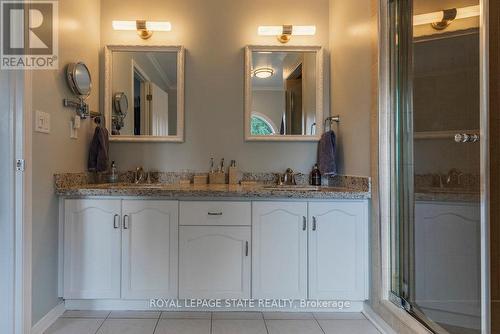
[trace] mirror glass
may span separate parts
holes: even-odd
[[[86,96],[90,94],[91,88],[91,78],[90,73],[86,65],[82,63],[77,63],[74,70],[74,79],[75,85],[77,89],[80,94]]]
[[[252,96],[247,98],[247,122],[249,139],[257,137],[272,137],[277,138],[289,136],[314,138],[319,134],[317,124],[321,124],[318,101],[320,95],[318,91],[319,87],[317,75],[318,70],[317,55],[317,50],[292,50],[274,51],[253,49],[246,59],[250,62],[247,72],[250,86],[246,93]]]
[[[68,64],[66,71],[67,82],[70,88],[74,94],[80,97],[85,98],[89,96],[91,92],[92,84],[91,75],[89,70],[86,65],[82,61],[77,63],[72,63]]]
[[[183,102],[178,100],[180,95],[179,90],[182,86],[179,80],[178,66],[181,48],[174,47],[158,48],[153,49],[123,46],[114,48],[108,47],[109,53],[107,59],[111,66],[111,71],[109,81],[109,88],[106,94],[109,99],[106,104],[111,113],[111,129],[112,137],[125,139],[156,137],[161,138],[179,138],[180,134],[181,120],[179,115],[183,108],[178,104]]]

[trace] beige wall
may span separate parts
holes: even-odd
[[[59,302],[57,295],[58,223],[58,200],[54,193],[53,174],[59,172],[80,172],[86,170],[87,153],[92,129],[90,120],[82,121],[82,127],[79,131],[79,139],[69,139],[69,124],[74,111],[62,105],[62,98],[72,97],[66,85],[64,67],[68,62],[83,61],[89,66],[93,80],[93,92],[89,99],[91,110],[98,111],[99,73],[99,0],[73,1],[59,1],[60,30],[59,35],[59,57],[60,69],[56,71],[35,71],[33,75],[33,112],[37,109],[51,114],[51,134],[33,133],[33,278],[33,303],[32,305],[34,324]]]
[[[341,115],[341,121],[338,128],[334,125],[333,130],[337,129],[339,148],[339,173],[344,174],[366,176],[370,176],[370,112],[372,105],[372,80],[371,76],[372,64],[372,35],[377,33],[371,24],[371,0],[352,1],[338,0],[330,0],[330,32],[331,58],[330,62],[331,70],[331,94],[332,114]]]
[[[290,167],[298,171],[309,172],[316,159],[317,143],[253,143],[244,141],[243,123],[244,105],[244,46],[248,44],[279,44],[274,37],[259,37],[256,32],[259,25],[273,25],[287,23],[317,25],[317,34],[313,37],[293,37],[291,44],[300,45],[321,45],[328,49],[329,41],[329,0],[289,0],[284,7],[283,2],[264,0],[247,1],[221,0],[186,0],[182,1],[164,0],[150,0],[143,2],[125,0],[103,0],[101,6],[101,46],[108,44],[155,44],[174,45],[181,44],[186,47],[186,143],[178,144],[138,143],[115,143],[111,145],[111,154],[120,169],[130,169],[140,165],[150,168],[177,170],[188,168],[196,170],[208,170],[210,157],[236,159],[242,169],[253,171],[280,171]],[[155,33],[149,41],[141,41],[134,32],[113,31],[111,25],[112,19],[129,20],[139,18],[171,21],[174,31],[167,33]]]

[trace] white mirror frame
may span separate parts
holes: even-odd
[[[184,98],[185,64],[185,48],[182,46],[155,46],[133,45],[109,45],[105,47],[105,60],[104,79],[105,83],[104,90],[104,107],[106,126],[109,132],[110,141],[121,142],[175,142],[180,143],[184,142],[184,123],[185,115]],[[177,132],[175,136],[121,136],[111,134],[112,124],[113,97],[112,94],[112,70],[113,66],[112,61],[112,56],[113,52],[177,52]]]
[[[245,47],[245,114],[244,118],[245,136],[245,141],[300,141],[304,142],[311,141],[319,141],[324,131],[324,121],[323,117],[324,113],[324,99],[325,95],[324,72],[324,55],[322,46],[268,46],[250,45]],[[261,136],[251,135],[251,131],[250,126],[252,110],[252,79],[251,75],[252,65],[252,53],[256,51],[269,52],[316,52],[316,58],[316,128],[317,130],[315,136],[309,135],[305,136],[301,135],[289,135]]]

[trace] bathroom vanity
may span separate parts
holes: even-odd
[[[368,225],[369,192],[329,187],[281,189],[259,185],[251,186],[211,185],[89,185],[56,189],[60,199],[60,296],[66,300],[66,306],[70,308],[147,309],[150,298],[183,299],[275,299],[351,301],[351,311],[361,311],[363,301],[368,298]]]

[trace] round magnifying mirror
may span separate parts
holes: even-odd
[[[119,115],[124,118],[127,114],[128,106],[128,99],[124,92],[118,92],[114,94],[114,96],[113,101],[116,114]]]
[[[90,72],[87,66],[82,62],[68,64],[67,70],[67,80],[70,87],[73,92],[77,95],[82,97],[86,97],[90,95],[91,90],[92,86],[92,82]]]

